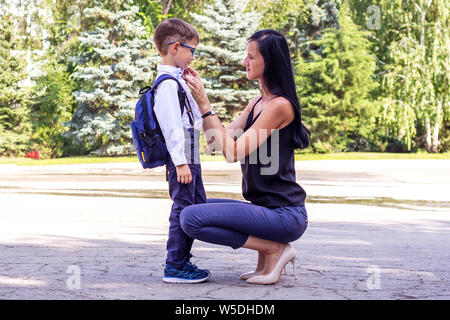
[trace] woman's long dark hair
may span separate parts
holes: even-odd
[[[295,119],[296,123],[294,131],[294,148],[306,148],[309,144],[310,131],[302,124],[301,109],[295,87],[294,76],[288,45],[284,36],[280,33],[271,29],[264,29],[254,33],[248,40],[258,42],[259,50],[264,59],[265,67],[263,74],[263,80],[269,91],[276,96],[281,96],[289,100],[295,109]]]

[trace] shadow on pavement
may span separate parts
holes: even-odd
[[[256,263],[256,253],[246,249],[237,250],[196,241],[194,245],[192,261],[200,267],[209,269],[214,274],[210,282],[194,285],[182,285],[166,284],[162,282],[163,266],[166,254],[164,241],[128,242],[106,239],[97,239],[41,235],[45,240],[40,244],[35,241],[0,244],[0,298],[5,299],[380,299],[449,298],[450,245],[448,238],[450,222],[437,220],[432,222],[394,224],[311,221],[305,234],[293,244],[297,251],[296,267],[299,280],[292,278],[292,264],[287,267],[288,275],[272,286],[253,286],[239,279],[239,274],[250,270]],[[138,233],[152,234],[152,228],[140,227]],[[373,277],[379,277],[377,282],[370,282]]]

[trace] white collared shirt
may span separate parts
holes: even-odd
[[[185,130],[192,128],[186,109],[181,113],[178,97],[178,84],[172,80],[166,80],[161,83],[155,91],[154,110],[163,135],[165,139],[168,151],[175,166],[188,163],[186,158],[186,154],[190,154],[190,150],[185,150],[185,145],[189,146],[191,144],[185,142]],[[186,92],[192,111],[194,126],[194,130],[199,132],[202,128],[202,120],[200,111],[188,87],[182,77],[183,70],[173,66],[161,64],[157,66],[158,73],[158,77],[164,74],[169,74],[173,76],[179,81]]]

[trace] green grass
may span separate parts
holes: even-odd
[[[295,161],[324,160],[371,160],[388,159],[392,160],[399,159],[445,159],[450,160],[450,152],[438,154],[418,153],[362,153],[355,152],[351,153],[312,154],[295,154]],[[132,162],[136,162],[138,161],[136,156],[113,157],[100,157],[80,156],[78,157],[69,157],[53,159],[37,160],[26,158],[0,158],[0,164],[13,164],[21,166],[57,165],[77,164],[86,163],[109,163]],[[224,161],[224,157],[220,155],[220,156],[201,155],[201,161]]]
[[[136,156],[116,157],[100,157],[82,156],[77,157],[67,157],[52,159],[43,159],[38,160],[26,158],[0,158],[0,164],[15,164],[21,166],[58,165],[76,164],[89,163],[106,163],[129,162],[134,162],[138,161]]]
[[[390,160],[413,159],[445,159],[450,160],[450,152],[433,154],[434,153],[375,153],[353,152],[347,153],[340,153],[318,154],[295,154],[295,161],[318,160],[382,160],[386,159]]]

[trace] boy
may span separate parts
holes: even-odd
[[[202,119],[198,107],[182,77],[183,71],[194,58],[195,49],[199,43],[199,37],[197,31],[189,24],[180,19],[172,18],[160,23],[156,29],[153,38],[155,44],[163,60],[162,64],[158,65],[158,77],[164,74],[170,74],[178,80],[186,92],[186,107],[192,107],[191,112],[185,107],[181,115],[178,93],[178,84],[173,80],[163,81],[158,87],[155,93],[154,111],[164,137],[170,157],[166,166],[167,177],[169,184],[169,193],[173,203],[169,220],[170,224],[167,245],[167,258],[163,281],[171,283],[196,283],[208,280],[211,276],[209,271],[199,269],[189,261],[193,239],[188,237],[181,228],[180,221],[180,213],[182,209],[192,204],[206,203],[206,196],[202,180],[198,144],[199,135],[202,125]]]

